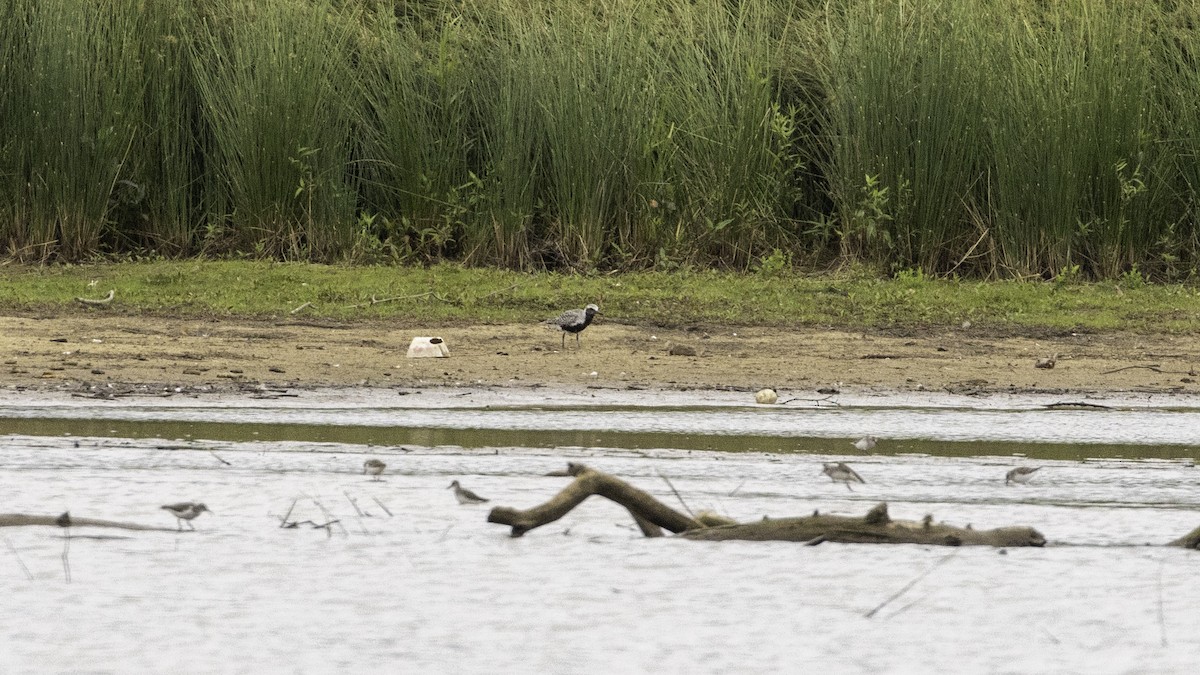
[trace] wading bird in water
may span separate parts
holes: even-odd
[[[866,483],[853,469],[843,462],[827,463],[823,464],[823,474],[828,476],[835,482],[843,482],[846,486],[848,490],[853,491],[849,484],[852,482]]]

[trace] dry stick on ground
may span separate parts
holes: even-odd
[[[312,302],[306,302],[290,310],[289,314],[293,315],[299,312],[312,305]]]
[[[603,496],[624,506],[639,522],[645,521],[689,539],[716,541],[736,540],[765,541],[872,543],[913,543],[931,545],[1043,546],[1046,539],[1032,527],[1010,527],[991,530],[973,530],[920,521],[894,521],[888,516],[886,503],[879,504],[863,517],[830,516],[817,514],[808,517],[773,519],[756,522],[706,527],[702,522],[675,511],[641,490],[620,479],[580,464],[570,463],[567,472],[576,479],[544,504],[525,510],[497,506],[489,513],[488,522],[510,526],[512,536],[521,536],[528,531],[558,520],[593,494]]]
[[[232,464],[221,457],[213,450],[209,449],[208,451],[219,461],[223,464],[228,466],[232,466]]]
[[[1099,374],[1106,375],[1132,369],[1145,369],[1162,374],[1177,374],[1193,376],[1197,376],[1197,372],[1194,367],[1188,371],[1166,370],[1162,369],[1160,364],[1153,364],[1151,365],[1133,365],[1102,372]]]
[[[413,295],[401,296],[397,296],[379,299],[372,295],[369,302],[349,305],[345,306],[344,309],[349,309],[373,306],[374,305],[408,299],[413,299],[432,296],[436,295],[434,291],[429,291]]]
[[[100,306],[107,305],[112,302],[115,297],[115,290],[110,290],[104,298],[98,299],[92,299],[79,297],[75,297],[74,300],[79,303],[90,306]]]

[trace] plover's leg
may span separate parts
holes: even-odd
[[[194,527],[189,519],[188,521],[186,521],[189,526],[189,529],[194,531]]]
[[[182,519],[181,519],[177,517],[177,531],[182,531],[182,523],[183,523]]]
[[[846,480],[845,484],[848,490],[852,492],[854,492],[853,488],[850,486],[850,482]]]

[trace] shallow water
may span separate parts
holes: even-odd
[[[239,404],[11,400],[0,401],[0,510],[106,518],[175,527],[161,503],[201,499],[216,513],[195,520],[196,532],[132,532],[73,527],[68,557],[72,583],[65,583],[62,531],[35,527],[0,529],[2,672],[658,672],[1187,672],[1200,652],[1200,594],[1192,574],[1200,553],[1156,546],[1200,526],[1200,475],[1193,466],[1193,407],[1133,404],[1125,411],[1042,411],[1038,401],[934,401],[908,410],[874,399],[805,410],[762,409],[716,395],[695,408],[676,401],[600,401],[601,407],[505,401],[505,413],[425,403],[398,408],[377,396],[332,403],[304,397],[262,404],[250,428],[239,422]],[[485,521],[488,508],[459,506],[445,487],[455,478],[501,505],[528,507],[545,501],[568,480],[541,475],[577,460],[626,478],[675,506],[665,475],[694,510],[709,508],[741,520],[829,511],[857,515],[886,500],[894,518],[934,518],[981,529],[1021,523],[1039,528],[1052,544],[1044,549],[1013,549],[693,542],[643,539],[621,509],[598,498],[519,540]],[[476,426],[475,444],[375,446],[338,437],[337,429],[416,432],[434,427],[388,427],[417,419]],[[763,429],[792,453],[708,452],[685,445],[648,443],[677,438],[742,438],[738,429]],[[607,425],[649,442],[641,447],[592,442],[545,446],[554,433],[612,434]],[[849,460],[869,483],[850,491],[820,475],[820,461]],[[1043,471],[1028,487],[1005,487],[1002,476],[1032,448]],[[848,440],[869,430],[882,437],[878,456],[855,455]],[[292,503],[291,520],[341,520],[332,530],[278,527]],[[376,482],[358,474],[366,456],[388,461],[386,480]],[[1114,429],[1121,442],[1099,446],[1084,440],[1098,425]],[[1163,440],[1143,445],[1125,427],[1139,425]],[[500,433],[529,435],[537,442],[513,443]],[[296,437],[325,428],[328,441]]]

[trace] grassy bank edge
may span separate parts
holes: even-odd
[[[11,313],[105,313],[232,318],[351,321],[386,320],[412,325],[434,321],[454,324],[528,322],[546,318],[561,310],[595,302],[601,306],[605,321],[674,327],[703,323],[756,326],[824,326],[848,329],[960,328],[967,321],[974,329],[1002,333],[1081,330],[1179,334],[1200,332],[1200,287],[1139,282],[1076,283],[1069,279],[1046,282],[941,280],[907,272],[888,279],[854,271],[823,275],[747,274],[699,271],[572,275],[464,267],[448,264],[429,267],[360,267],[249,261],[206,261],[191,260],[56,266],[0,266],[0,311]],[[103,298],[111,288],[116,298],[105,306],[84,306],[76,298]]]

